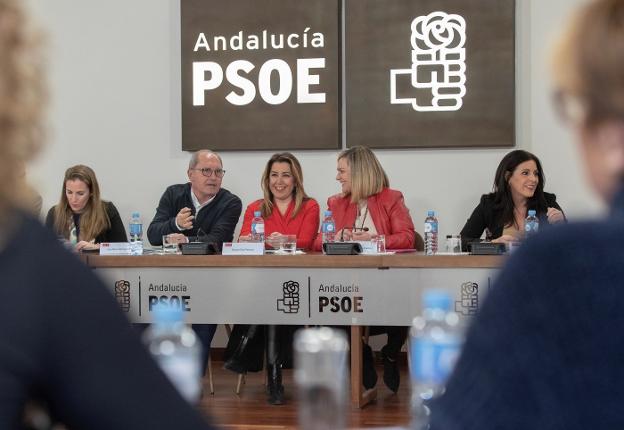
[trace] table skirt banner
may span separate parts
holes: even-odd
[[[453,297],[453,308],[460,316],[468,318],[476,314],[497,270],[484,268],[423,268],[359,269],[249,268],[134,268],[99,268],[95,270],[114,294],[121,308],[133,322],[148,323],[152,321],[152,309],[158,302],[183,307],[188,323],[240,323],[312,325],[410,325],[413,317],[421,313],[421,295],[427,289],[443,289]]]

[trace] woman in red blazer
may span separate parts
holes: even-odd
[[[342,192],[329,198],[328,205],[336,224],[336,240],[368,241],[379,235],[385,235],[386,249],[423,249],[422,237],[415,231],[412,219],[406,206],[401,192],[389,188],[389,181],[387,175],[374,153],[367,147],[357,146],[344,151],[338,155],[336,179],[341,183]],[[384,368],[383,381],[393,392],[397,392],[400,383],[397,357],[407,336],[408,327],[376,326],[369,329],[371,334],[388,333],[388,342],[382,349]],[[372,351],[369,345],[364,345],[364,358],[363,382],[366,389],[373,388],[377,380]],[[318,234],[315,244],[315,249],[320,250],[322,246],[322,238]]]
[[[422,238],[416,232],[408,209],[405,205],[402,193],[389,188],[389,181],[387,175],[373,152],[366,147],[359,146],[343,151],[338,157],[336,178],[341,184],[342,192],[329,198],[327,203],[336,224],[337,239],[347,241],[351,240],[366,241],[378,235],[385,235],[386,249],[408,249],[422,247]],[[322,236],[318,235],[313,249],[320,251],[322,247]]]
[[[274,154],[267,163],[261,181],[264,197],[248,205],[238,241],[251,239],[251,223],[255,211],[260,211],[264,220],[266,238],[278,239],[282,235],[295,234],[297,238],[297,248],[308,250],[312,248],[319,225],[319,204],[306,194],[303,185],[303,176],[300,164],[294,155],[286,152]],[[262,351],[266,350],[268,378],[268,401],[272,404],[284,404],[281,368],[286,358],[290,353],[292,334],[296,326],[276,326],[236,325],[228,342],[225,367],[238,373],[260,370],[262,365]]]
[[[310,250],[313,245],[319,225],[319,206],[317,202],[306,195],[303,185],[303,174],[299,163],[295,156],[289,153],[279,153],[273,155],[268,162],[262,177],[262,186],[264,197],[249,204],[245,212],[244,219],[240,234],[239,241],[251,239],[251,224],[255,211],[260,211],[264,220],[266,238],[279,238],[280,235],[297,235],[297,249]]]

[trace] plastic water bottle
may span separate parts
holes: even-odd
[[[191,403],[196,403],[199,399],[201,392],[201,352],[202,346],[194,331],[184,323],[182,309],[176,306],[156,305],[153,310],[154,322],[143,334],[143,339],[149,351],[163,371],[185,399]]]
[[[344,332],[325,327],[302,329],[296,333],[293,345],[295,353],[295,365],[294,378],[298,387],[299,397],[299,405],[298,409],[299,423],[298,428],[302,430],[324,430],[331,429],[338,430],[346,428],[347,392],[347,384],[348,343]]]
[[[425,255],[435,255],[438,251],[438,221],[435,215],[435,211],[429,209],[427,218],[425,219],[424,228],[424,232],[425,236],[424,240],[425,244]]]
[[[255,242],[264,242],[265,235],[264,234],[264,221],[261,215],[261,211],[255,211],[253,220],[252,218],[251,230],[252,240]]]
[[[143,234],[142,223],[139,212],[133,212],[129,224],[129,230],[131,254],[134,255],[142,255],[143,251],[142,234]]]
[[[459,323],[459,316],[451,310],[451,297],[443,291],[426,291],[423,298],[424,303],[422,316],[414,318],[412,325],[410,343],[410,370],[412,394],[411,401],[412,418],[411,429],[420,430],[428,429],[430,413],[429,404],[430,400],[444,393],[444,385],[454,366],[463,342],[463,335]]]
[[[536,215],[536,210],[528,210],[528,215],[525,221],[525,237],[527,238],[534,235],[538,232],[539,228],[539,220]]]
[[[332,216],[332,212],[328,210],[324,212],[324,216],[321,227],[322,237],[322,243],[332,242],[336,241],[335,240],[335,222]]]

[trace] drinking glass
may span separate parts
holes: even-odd
[[[285,240],[280,243],[280,253],[294,255],[296,252],[296,245],[297,239],[296,235],[283,235],[284,239]]]
[[[267,249],[267,250],[271,250],[278,253],[281,253],[283,243],[286,239],[284,235],[270,235],[265,238],[265,242]]]
[[[377,244],[376,245],[376,250],[377,254],[385,254],[386,252],[385,237],[385,235],[377,235],[376,237],[372,239],[373,243]]]
[[[174,236],[167,235],[163,235],[162,237],[163,249],[163,253],[166,254],[177,254],[178,252],[178,245],[177,241],[172,237]]]
[[[458,254],[462,252],[461,239],[462,238],[458,235],[447,235],[446,242],[446,251],[447,253]]]
[[[348,343],[344,332],[326,327],[301,329],[297,332],[293,343],[295,359],[294,379],[297,384],[299,393],[298,400],[299,429],[306,430],[345,429],[347,414],[347,381]]]

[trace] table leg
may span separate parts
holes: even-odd
[[[367,404],[376,399],[377,393],[376,387],[365,391],[362,382],[362,353],[362,336],[364,327],[360,326],[351,326],[351,403],[353,408],[358,409],[363,407]]]

